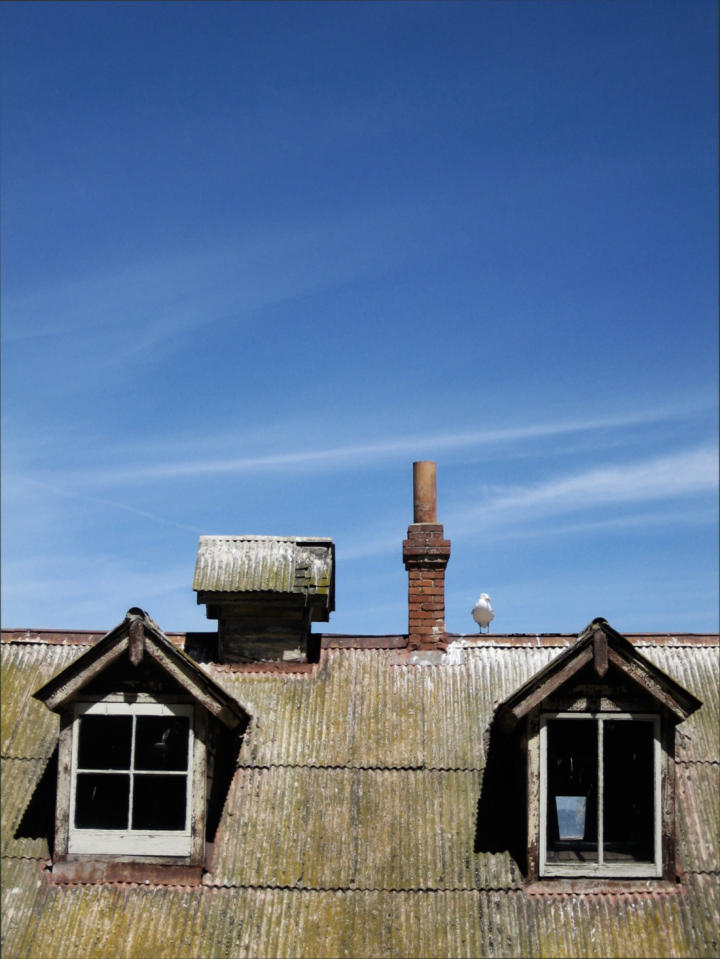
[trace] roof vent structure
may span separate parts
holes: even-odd
[[[311,622],[316,621],[327,622],[334,607],[334,585],[335,571],[334,542],[325,538],[256,536],[200,536],[193,584],[198,604],[205,604],[207,618],[218,620],[218,651],[220,662],[243,663],[257,661],[307,662],[308,658]]]

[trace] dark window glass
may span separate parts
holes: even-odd
[[[146,830],[184,830],[186,817],[186,777],[179,775],[161,775],[143,774],[134,776],[134,796],[132,820],[132,828]]]
[[[75,817],[75,828],[88,829],[126,829],[128,824],[130,778],[128,774],[78,773],[76,784]]]
[[[547,832],[546,857],[548,862],[597,862],[597,769],[597,725],[594,720],[550,720],[547,725]]]
[[[604,801],[603,805],[604,857],[606,861],[629,861],[652,862],[654,857],[654,732],[652,723],[643,721],[604,721]]]
[[[81,716],[79,725],[78,766],[85,769],[129,769],[130,763],[132,724],[132,716],[97,716]]]
[[[189,722],[188,716],[139,716],[136,721],[135,754],[135,768],[145,770],[171,770],[182,771],[187,769],[188,759]]]

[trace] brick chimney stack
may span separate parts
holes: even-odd
[[[444,649],[446,645],[445,608],[444,588],[445,570],[450,554],[450,541],[444,539],[443,525],[437,523],[436,508],[436,464],[431,461],[420,461],[413,464],[414,511],[414,523],[408,527],[408,537],[403,543],[403,561],[408,573],[408,643],[410,649]]]

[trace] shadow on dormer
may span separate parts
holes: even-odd
[[[48,855],[51,857],[54,843],[56,793],[58,758],[58,748],[56,745],[45,766],[16,829],[13,838],[17,840],[27,839],[44,840],[48,843]]]
[[[520,752],[519,734],[502,732],[496,717],[488,729],[486,747],[486,762],[482,777],[480,796],[477,805],[474,852],[494,854],[509,853],[522,873],[526,872],[525,800],[526,788],[522,765],[516,760]]]

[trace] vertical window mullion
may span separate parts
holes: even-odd
[[[79,744],[79,727],[81,714],[79,708],[75,706],[74,713],[72,741],[71,779],[70,784],[70,799],[69,822],[71,828],[75,826],[75,811],[77,792],[78,760]]]
[[[654,830],[653,845],[655,865],[659,875],[662,868],[663,857],[662,852],[662,826],[661,765],[662,761],[661,742],[661,722],[659,717],[653,717],[653,802]]]
[[[184,777],[186,801],[186,812],[184,829],[189,831],[191,820],[191,813],[193,802],[193,777],[192,773],[194,765],[193,761],[194,757],[194,730],[193,717],[190,716],[188,726],[188,737],[186,759],[186,768]]]
[[[540,875],[544,874],[546,861],[547,837],[548,774],[547,761],[547,717],[541,715],[539,726],[538,738],[540,758],[539,767],[540,772],[539,781],[539,799],[538,820],[539,842],[539,855]]]
[[[598,808],[597,813],[598,819],[597,826],[598,848],[598,866],[602,868],[604,861],[604,728],[602,718],[598,718],[598,743],[597,748],[598,760]]]
[[[132,719],[131,744],[130,767],[130,789],[129,798],[128,821],[127,829],[132,830],[134,801],[135,769],[135,750],[136,728],[137,716],[133,712]]]

